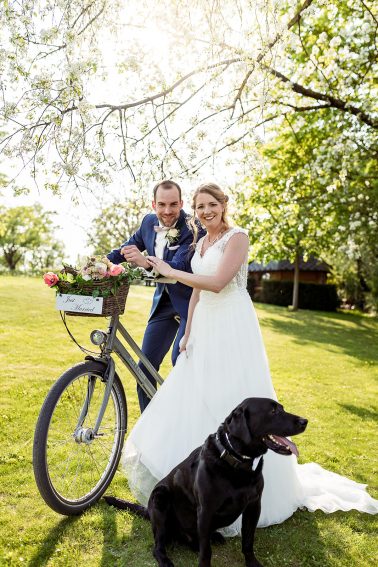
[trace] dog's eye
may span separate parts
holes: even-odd
[[[277,407],[273,407],[275,408],[272,408],[271,412],[272,414],[276,414],[277,412]]]

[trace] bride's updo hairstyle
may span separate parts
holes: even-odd
[[[229,198],[216,183],[206,183],[200,185],[196,190],[193,196],[192,201],[192,206],[193,214],[189,222],[191,228],[194,234],[193,243],[194,247],[196,243],[198,238],[198,226],[196,222],[196,217],[195,213],[196,209],[196,203],[198,195],[205,193],[210,195],[220,203],[224,208],[221,219],[222,221],[222,230],[224,231],[229,229],[230,225],[227,218],[227,206]]]

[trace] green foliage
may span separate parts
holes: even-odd
[[[64,244],[60,241],[56,240],[51,236],[45,243],[41,243],[39,247],[31,251],[30,258],[28,262],[28,272],[40,275],[45,271],[50,270],[64,259],[65,249]]]
[[[260,167],[244,180],[244,189],[237,196],[237,207],[240,212],[238,221],[250,231],[253,256],[264,261],[287,258],[293,261],[297,254],[308,256],[312,254],[334,265],[334,276],[340,285],[345,263],[360,264],[360,274],[366,282],[366,290],[360,289],[359,295],[368,290],[372,306],[377,300],[376,272],[378,263],[378,190],[377,159],[378,135],[373,132],[368,133],[355,130],[350,118],[341,122],[335,110],[326,109],[282,121],[278,132],[270,132],[270,141],[259,146]]]
[[[7,179],[5,175],[0,172],[0,189],[6,185],[7,181]],[[0,135],[2,135],[4,134],[0,132]]]
[[[28,254],[33,271],[39,271],[49,266],[63,251],[62,245],[58,243],[54,236],[54,232],[55,228],[52,219],[53,213],[44,210],[40,204],[33,206],[21,206],[10,208],[0,206],[0,248],[2,252],[2,256],[1,261],[10,271],[14,271],[20,263],[26,259]]]
[[[348,152],[345,132],[337,126],[334,110],[323,110],[321,114],[310,114],[282,124],[274,138],[260,147],[261,167],[245,180],[245,189],[238,196],[238,208],[241,212],[240,221],[251,229],[254,251],[259,257],[268,258],[273,253],[294,259],[296,251],[318,255],[331,248],[336,249],[350,239],[357,245],[368,242],[373,245],[378,240],[378,178],[375,167],[376,159],[374,152],[375,137],[370,137],[370,146],[358,148],[354,143]]]
[[[93,254],[102,254],[107,253],[113,249],[118,248],[139,228],[142,219],[149,209],[145,202],[141,199],[136,197],[131,197],[123,201],[116,201],[109,206],[103,209],[100,214],[96,217],[92,223],[88,233],[88,245],[93,246]]]
[[[362,310],[370,311],[374,313],[378,313],[378,253],[371,247],[362,244],[357,248],[352,241],[347,244],[340,246],[339,250],[330,257],[329,262],[332,262],[332,277],[338,288],[340,296],[347,307],[351,308],[356,307]]]

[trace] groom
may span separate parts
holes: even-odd
[[[155,185],[153,192],[153,199],[152,206],[155,212],[147,215],[143,218],[140,228],[120,248],[109,253],[107,257],[115,264],[128,261],[148,270],[151,269],[142,251],[147,251],[148,255],[156,256],[163,259],[176,269],[190,272],[191,245],[193,240],[193,234],[186,224],[186,214],[182,208],[183,204],[180,185],[171,180],[164,180]],[[174,366],[179,352],[179,342],[185,331],[188,308],[192,288],[180,283],[172,284],[157,283],[149,319],[143,340],[142,351],[157,370],[173,342],[172,361]],[[143,412],[150,400],[138,384],[137,390],[141,412]],[[140,367],[156,388],[156,382],[143,365],[139,363]]]

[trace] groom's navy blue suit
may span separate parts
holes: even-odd
[[[180,283],[172,284],[166,284],[158,283],[154,296],[148,324],[143,338],[142,351],[157,370],[173,342],[172,361],[174,366],[179,352],[179,342],[185,331],[189,301],[193,289]],[[164,250],[163,259],[175,269],[191,272],[190,261],[192,254],[191,246],[193,239],[193,233],[188,227],[186,221],[187,215],[182,209],[175,227],[180,232],[176,241],[167,245]],[[156,214],[148,214],[143,219],[140,227],[131,238],[122,245],[120,249],[113,250],[107,257],[116,264],[126,261],[120,251],[122,247],[128,245],[135,245],[141,252],[147,251],[148,255],[155,256],[155,245],[156,233],[154,227],[160,225]],[[138,385],[138,394],[141,411],[145,409],[150,400]],[[140,362],[139,365],[156,388],[156,382]]]

